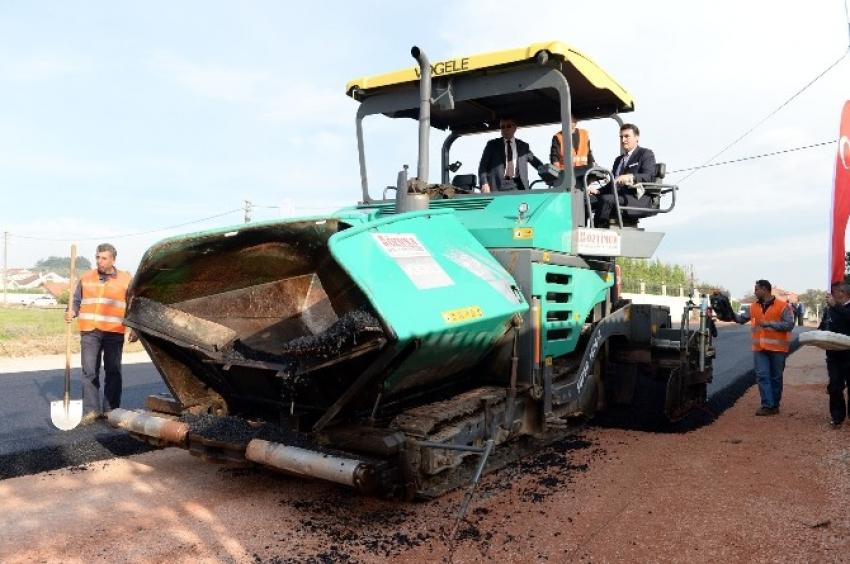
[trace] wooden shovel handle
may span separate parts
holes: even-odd
[[[70,380],[71,332],[71,327],[72,323],[68,321],[66,329],[66,346],[65,369],[65,378],[64,401],[66,406],[70,400]],[[76,245],[72,243],[71,247],[69,285],[68,310],[73,312],[74,296],[76,288],[75,279]]]

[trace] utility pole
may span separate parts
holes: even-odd
[[[3,279],[2,283],[3,289],[3,301],[4,307],[7,303],[7,268],[8,244],[9,232],[4,230],[3,258],[3,268],[2,273]]]
[[[251,219],[252,204],[250,201],[246,200],[244,202],[244,222],[246,223],[250,223]]]
[[[691,297],[693,297],[695,292],[695,284],[694,269],[693,264],[689,264],[690,276],[690,293]]]

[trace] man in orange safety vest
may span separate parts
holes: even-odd
[[[571,130],[572,160],[576,179],[579,183],[583,182],[585,172],[596,163],[594,159],[590,145],[588,130],[577,128],[577,121],[575,116],[571,114]],[[559,130],[553,137],[550,150],[550,163],[560,170],[565,168],[564,146],[562,131]]]
[[[123,323],[126,308],[127,290],[131,279],[129,273],[116,269],[114,264],[117,253],[113,245],[105,243],[96,248],[96,268],[82,274],[65,316],[67,323],[77,316],[81,340],[81,351],[83,406],[84,413],[82,424],[90,424],[106,412],[121,406],[122,378],[121,367],[125,328]],[[102,407],[100,399],[99,372],[102,363],[104,370],[104,395]],[[135,335],[131,332],[130,339],[135,341]]]
[[[761,399],[761,406],[755,413],[759,416],[778,415],[782,391],[785,362],[790,349],[791,333],[794,327],[794,315],[788,303],[772,295],[772,284],[766,280],[758,280],[755,284],[754,292],[757,299],[750,307],[749,312],[737,315],[735,320],[741,324],[750,323],[756,379]]]

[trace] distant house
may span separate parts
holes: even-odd
[[[41,276],[43,283],[63,283],[67,284],[69,281],[69,279],[53,272],[44,272]]]
[[[40,273],[27,269],[14,268],[16,269],[7,269],[6,284],[7,291],[12,290],[16,290],[35,289],[43,286],[47,283],[60,284],[68,285],[69,279],[50,271]]]
[[[9,268],[6,272],[6,286],[8,290],[26,287],[21,285],[22,283],[26,284],[36,273],[28,269],[20,268]]]
[[[69,281],[65,281],[64,283],[60,282],[45,282],[42,287],[49,293],[58,299],[62,294],[62,293],[70,289]]]
[[[16,280],[12,280],[11,284],[14,289],[32,289],[37,288],[41,286],[41,277],[37,274],[31,274],[31,275]]]
[[[777,297],[787,302],[796,304],[799,300],[798,294],[794,292],[780,288],[773,288],[772,294]]]
[[[22,268],[8,268],[7,271],[7,278],[10,280],[15,280],[23,278],[30,276],[36,273],[31,270]]]

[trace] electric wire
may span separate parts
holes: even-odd
[[[830,145],[837,143],[837,140],[830,140],[803,146],[794,147],[761,154],[746,156],[730,160],[673,170],[666,174],[673,174],[683,172],[699,170],[701,169],[739,163],[741,162],[763,158],[782,154],[810,149]]]
[[[700,166],[691,168],[689,173],[682,178],[677,180],[676,184],[680,184],[700,170],[707,167],[712,161],[745,138],[757,128],[776,114],[816,82],[839,64],[850,52],[850,44],[847,49],[843,52],[841,56],[832,63],[824,70],[776,108],[734,140],[728,144],[708,159]]]
[[[244,208],[236,208],[218,214],[203,218],[165,227],[145,231],[113,235],[94,237],[62,238],[53,238],[14,234],[10,232],[8,236],[20,239],[60,242],[81,241],[88,241],[110,239],[117,239],[133,237],[161,232],[179,228],[207,221],[228,215],[237,212],[242,212]]]

